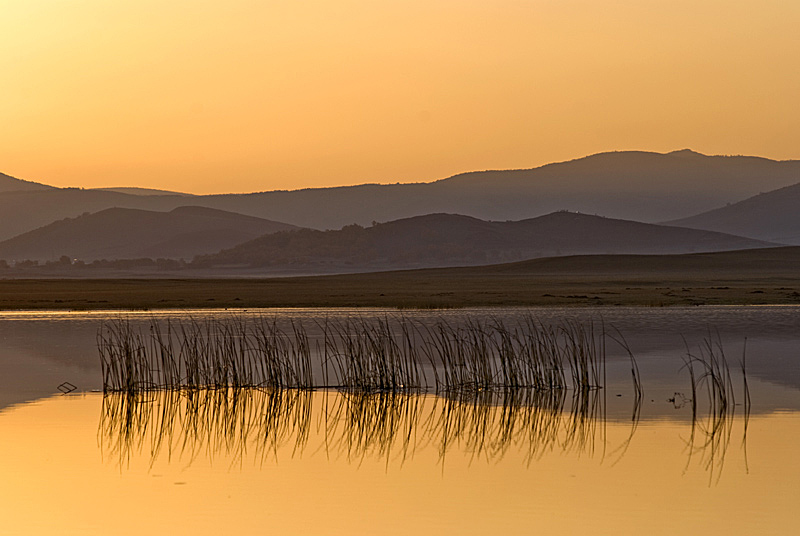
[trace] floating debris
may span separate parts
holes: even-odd
[[[76,390],[77,388],[76,386],[69,382],[64,382],[58,386],[58,390],[64,394],[67,394]]]

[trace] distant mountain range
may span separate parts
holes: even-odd
[[[762,158],[709,156],[685,150],[664,154],[634,151],[605,153],[528,170],[471,172],[428,183],[383,185],[369,184],[356,186],[240,194],[191,196],[191,204],[317,229],[335,229],[354,223],[369,225],[374,221],[388,221],[434,213],[462,214],[486,220],[521,220],[565,209],[631,220],[653,222],[683,218],[741,200],[753,195],[800,182],[800,161],[775,161]],[[147,192],[117,188],[98,190],[47,187],[3,176],[0,182],[0,240],[7,239],[58,220],[115,207],[159,211],[168,211],[187,204],[186,194]]]
[[[704,252],[769,247],[775,244],[718,233],[675,227],[662,226],[567,212],[558,212],[524,221],[492,222],[461,215],[435,214],[404,219],[366,227],[351,225],[337,231],[300,230],[266,235],[219,253],[198,258],[192,266],[203,268],[259,268],[269,271],[299,271],[310,273],[366,271],[447,266],[483,265],[543,257],[583,254],[643,254]]]
[[[294,226],[259,218],[202,207],[187,206],[176,208],[169,212],[159,212],[122,208],[111,208],[92,214],[61,220],[0,243],[0,260],[54,260],[63,255],[89,262],[98,259],[167,258],[191,260],[195,256],[219,251],[268,233],[298,229]]]
[[[686,150],[664,154],[640,152],[606,153],[529,170],[473,172],[430,183],[376,185],[204,196],[134,187],[92,189],[56,188],[0,174],[0,259],[50,261],[64,256],[85,261],[143,258],[190,259],[201,255],[193,265],[208,270],[325,273],[494,264],[543,257],[592,254],[668,254],[746,249],[800,243],[800,161],[776,161],[751,157],[710,157]],[[660,219],[669,220],[663,226],[639,222]],[[556,209],[580,209],[583,213]]]
[[[800,183],[755,196],[745,200],[687,218],[672,221],[667,224],[734,234],[764,240],[796,245],[800,245]]]

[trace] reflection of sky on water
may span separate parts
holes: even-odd
[[[633,434],[631,421],[576,420],[574,411],[550,412],[547,408],[505,435],[503,405],[462,404],[447,411],[447,402],[430,396],[359,403],[336,393],[312,392],[313,401],[275,423],[307,422],[307,426],[265,430],[260,423],[246,418],[267,413],[261,403],[219,414],[219,400],[207,408],[218,413],[178,418],[160,451],[154,450],[151,433],[159,436],[156,428],[139,428],[128,436],[130,449],[122,460],[110,441],[126,428],[102,420],[105,402],[101,393],[47,398],[0,412],[0,431],[15,440],[0,442],[0,503],[3,507],[3,530],[8,534],[219,534],[221,530],[236,534],[407,534],[410,530],[422,534],[529,534],[532,528],[547,534],[609,534],[790,534],[796,527],[795,507],[799,496],[800,463],[795,454],[800,435],[798,412],[752,415],[744,444],[742,414],[729,421],[728,444],[706,445],[700,429],[690,448],[691,422],[664,418],[640,422]],[[156,403],[151,413],[129,412],[137,425],[156,426],[166,406]],[[442,462],[441,440],[450,433],[450,447]],[[240,423],[253,425],[253,432],[243,435]],[[179,397],[180,412],[188,400]]]
[[[704,307],[681,309],[534,309],[541,321],[599,318],[621,330],[638,359],[644,387],[639,423],[634,423],[629,367],[621,352],[609,346],[608,387],[593,394],[603,399],[575,407],[569,391],[560,403],[541,399],[535,404],[478,403],[432,396],[360,399],[320,391],[306,394],[312,401],[273,405],[257,397],[234,404],[197,399],[191,412],[183,394],[169,404],[154,400],[133,406],[115,405],[98,393],[48,397],[66,379],[84,391],[102,388],[95,338],[99,322],[118,313],[0,314],[0,432],[13,440],[0,442],[0,496],[5,534],[140,534],[144,533],[219,534],[220,530],[245,535],[269,532],[298,534],[521,533],[575,534],[590,531],[599,534],[787,534],[795,530],[800,466],[795,447],[800,441],[800,412],[775,410],[800,407],[796,361],[800,342],[800,307]],[[744,408],[735,405],[723,420],[714,420],[702,411],[693,423],[690,409],[675,392],[689,393],[689,378],[680,370],[685,338],[693,352],[711,330],[718,332],[732,366],[735,386],[739,390],[738,359],[747,336],[748,375],[753,404],[744,442]],[[385,314],[457,322],[474,313],[510,319],[528,310],[493,309],[437,311],[285,310],[280,315],[309,322],[327,316]],[[183,312],[157,312],[158,318],[180,318]],[[153,314],[133,313],[145,326]],[[231,313],[199,311],[192,316]]]

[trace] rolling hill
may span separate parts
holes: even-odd
[[[159,212],[121,208],[111,208],[92,214],[61,220],[0,243],[0,258],[8,260],[54,260],[63,255],[82,260],[136,258],[183,258],[188,260],[197,255],[217,251],[268,233],[297,229],[292,225],[203,207],[188,206],[176,208],[169,212]]]
[[[134,187],[108,187],[106,188],[93,188],[93,190],[114,192],[134,195],[143,196],[166,195],[177,195],[187,197],[193,197],[194,194],[158,189]]]
[[[337,231],[321,231],[306,229],[263,236],[225,251],[196,259],[192,266],[205,268],[224,267],[260,268],[277,271],[296,270],[321,273],[384,270],[447,266],[483,265],[541,257],[583,254],[651,254],[705,252],[775,246],[768,243],[723,234],[676,227],[669,227],[567,212],[555,213],[523,221],[492,222],[461,215],[437,214],[408,218],[364,228],[356,225],[347,226]]]
[[[433,213],[457,213],[487,220],[518,220],[539,216],[563,209],[636,221],[655,222],[687,216],[746,198],[757,193],[800,182],[800,161],[779,162],[761,158],[708,156],[685,150],[664,154],[636,151],[604,153],[527,170],[487,171],[466,173],[430,183],[384,185],[371,184],[347,187],[256,193],[237,196],[208,196],[203,202],[221,209],[256,215],[257,211],[267,209],[270,218],[316,229],[336,228],[353,223],[368,225],[373,221],[386,221]]]
[[[800,245],[800,183],[787,187],[754,196],[743,201],[686,218],[668,222],[669,225],[678,225],[693,228],[734,234],[758,239],[796,245]]]
[[[53,189],[53,187],[35,182],[23,180],[1,173],[0,174],[0,193],[4,192],[25,191],[37,191]]]
[[[192,204],[319,229],[335,229],[354,223],[368,225],[374,221],[388,221],[434,213],[458,213],[486,220],[521,220],[563,209],[605,215],[610,217],[652,222],[682,218],[747,198],[761,191],[768,191],[800,182],[800,161],[775,161],[762,158],[709,156],[685,150],[665,154],[635,151],[603,153],[575,160],[524,170],[470,172],[428,183],[349,186],[345,187],[198,196],[191,197]],[[0,193],[0,241],[61,219],[116,206],[155,211],[168,211],[188,203],[184,195],[131,195],[122,191],[86,190],[73,188]]]

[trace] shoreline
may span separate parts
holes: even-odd
[[[455,278],[439,281],[399,280],[371,275],[361,278],[350,276],[342,281],[336,277],[286,279],[243,280],[0,280],[0,311],[75,310],[247,309],[252,308],[351,308],[444,309],[475,307],[656,307],[719,305],[800,305],[800,278],[764,278],[757,281],[726,280],[632,281],[595,280],[597,281],[517,278],[480,278],[466,281]]]
[[[605,255],[544,258],[498,265],[311,276],[186,278],[177,274],[170,278],[129,277],[0,279],[0,310],[202,309],[207,308],[231,309],[301,307],[370,307],[422,309],[480,307],[571,307],[743,305],[800,305],[800,246],[703,254],[677,255]]]

